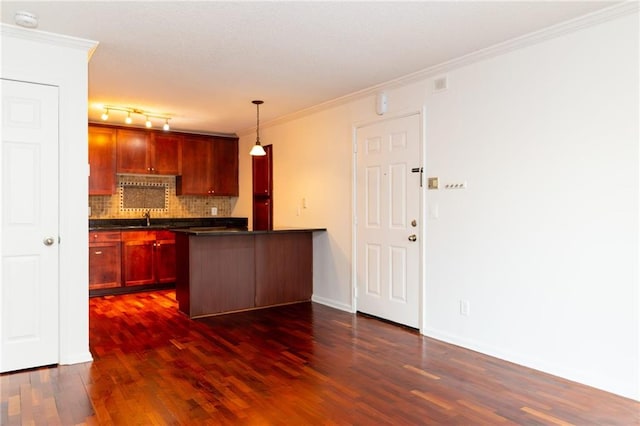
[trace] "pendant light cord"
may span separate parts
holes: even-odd
[[[260,143],[259,130],[259,103],[256,103],[257,111],[257,127],[256,129],[257,141],[258,145]]]

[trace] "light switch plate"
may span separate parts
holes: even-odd
[[[428,177],[428,189],[439,189],[439,178],[437,177]]]
[[[217,209],[218,211],[217,207],[212,207],[211,210],[211,215],[213,216],[217,216],[218,212]]]

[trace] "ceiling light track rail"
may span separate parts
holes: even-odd
[[[103,107],[104,111],[101,117],[103,121],[107,121],[109,119],[111,111],[125,112],[127,115],[124,120],[125,124],[132,124],[133,122],[132,114],[146,117],[145,118],[145,126],[152,129],[153,125],[151,118],[154,118],[164,120],[162,128],[166,131],[170,130],[169,120],[173,119],[171,115],[147,111],[138,108],[132,107],[113,105],[104,105]]]

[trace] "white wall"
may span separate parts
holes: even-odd
[[[466,180],[467,190],[425,192],[428,207],[438,206],[439,218],[425,220],[425,307],[422,331],[427,335],[640,400],[640,339],[639,244],[638,17],[636,13],[446,71],[449,87],[446,92],[432,93],[432,77],[398,87],[389,86],[389,116],[425,108],[425,168],[427,176],[439,176],[442,182]],[[325,226],[329,232],[314,238],[314,300],[352,311],[352,219],[353,127],[359,123],[376,120],[372,95],[262,128],[262,143],[274,145],[275,226]],[[240,156],[241,196],[233,214],[251,216],[250,156]],[[459,315],[459,299],[470,301],[470,317]],[[241,137],[241,152],[248,152],[255,136]],[[304,196],[309,207],[296,215]]]
[[[88,231],[87,210],[88,179],[87,113],[88,84],[87,75],[88,54],[96,46],[95,42],[19,28],[2,24],[0,28],[2,35],[2,78],[59,86],[59,150],[60,218],[59,231],[60,239],[59,254],[60,322],[60,364],[68,364],[91,360],[88,337],[88,263],[87,240]]]

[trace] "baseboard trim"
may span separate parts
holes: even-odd
[[[505,361],[578,383],[596,388],[617,395],[635,400],[640,401],[640,395],[636,395],[631,392],[626,392],[618,386],[613,385],[609,379],[591,374],[589,372],[581,371],[534,359],[526,355],[508,351],[479,342],[472,339],[468,339],[433,329],[426,328],[421,330],[421,334],[427,337],[431,338],[490,356]]]
[[[318,303],[327,306],[343,311],[345,311],[350,313],[354,313],[355,311],[352,306],[332,299],[320,297],[321,296],[312,295],[312,302]]]

